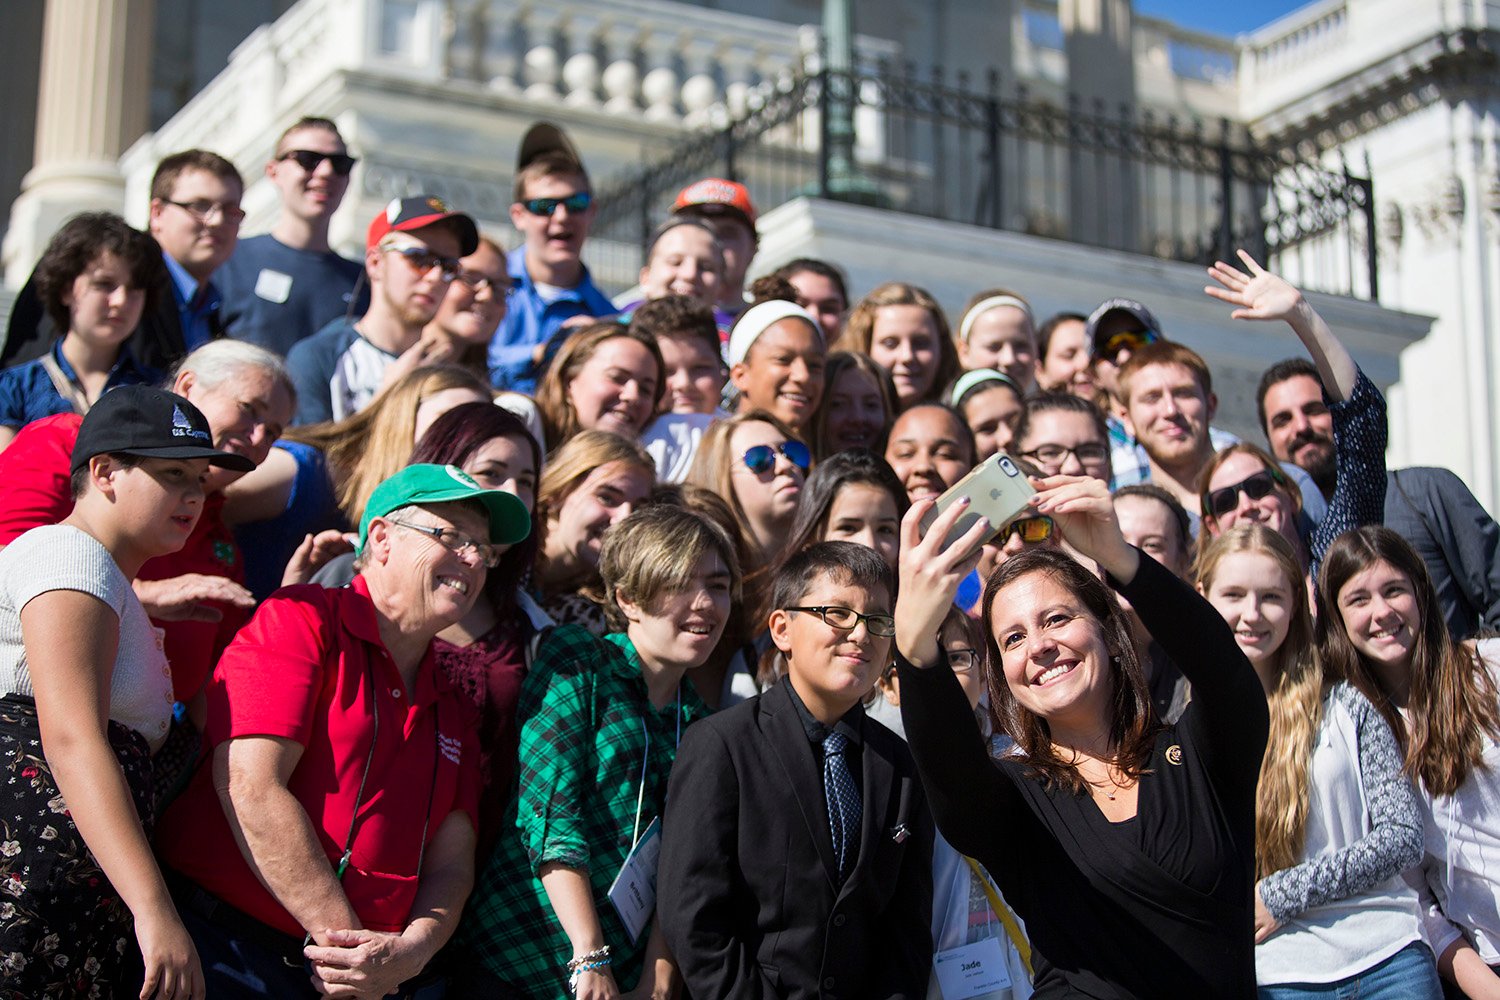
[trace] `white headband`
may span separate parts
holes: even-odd
[[[965,395],[982,385],[992,383],[1006,386],[1016,393],[1017,397],[1023,397],[1024,393],[1011,377],[995,369],[977,369],[966,372],[954,383],[948,398],[949,405],[956,408],[960,406]]]
[[[983,299],[968,310],[961,321],[959,332],[959,342],[967,343],[972,326],[979,316],[995,308],[1006,306],[1017,308],[1026,315],[1028,322],[1034,323],[1033,315],[1028,305],[1020,298],[1010,295],[998,295]]]
[[[823,337],[822,330],[813,316],[802,307],[793,302],[785,300],[769,300],[751,307],[742,314],[732,329],[729,342],[728,363],[732,366],[743,361],[754,342],[773,324],[787,318],[796,318],[806,321],[816,333],[821,344]]]

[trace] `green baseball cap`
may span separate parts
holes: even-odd
[[[359,549],[363,551],[371,521],[405,506],[472,500],[479,500],[488,512],[491,544],[514,544],[525,539],[531,530],[530,514],[521,500],[508,492],[484,488],[462,470],[452,465],[414,464],[403,469],[377,486],[366,505],[360,524]]]

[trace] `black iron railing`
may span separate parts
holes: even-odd
[[[1224,259],[1241,246],[1294,276],[1304,287],[1376,299],[1378,292],[1373,194],[1369,179],[1261,148],[1247,129],[1224,120],[1212,124],[1071,98],[1061,105],[1038,99],[1021,86],[1005,97],[995,73],[979,89],[962,73],[949,82],[939,70],[923,79],[909,65],[879,65],[868,72],[794,75],[725,128],[697,135],[670,155],[602,186],[590,257],[597,276],[619,288],[634,282],[642,245],[683,184],[709,174],[745,182],[763,212],[801,194],[855,200],[911,214],[1195,263]],[[856,177],[831,168],[827,123],[840,112],[854,119]]]

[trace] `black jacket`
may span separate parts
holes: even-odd
[[[925,998],[931,962],[931,823],[913,761],[903,741],[872,719],[862,719],[862,839],[855,868],[839,888],[820,766],[784,679],[762,695],[695,724],[683,740],[669,783],[658,878],[658,915],[669,944],[694,1000],[738,998]]]

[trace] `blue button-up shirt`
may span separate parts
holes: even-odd
[[[211,282],[198,283],[170,254],[163,252],[163,258],[169,273],[183,333],[185,348],[188,353],[209,342],[213,337],[209,315],[220,306],[220,293]]]
[[[58,391],[40,358],[0,371],[0,426],[18,429],[35,420],[57,414],[73,412],[73,403]],[[110,370],[103,392],[121,385],[150,385],[160,382],[161,374],[136,362],[128,347],[122,346],[118,358]],[[62,340],[58,339],[49,352],[67,381],[80,388],[76,372],[62,353]]]
[[[605,317],[618,312],[611,301],[593,284],[587,268],[583,268],[580,282],[550,302],[543,299],[526,269],[524,244],[507,254],[507,268],[515,283],[508,297],[506,315],[489,347],[488,364],[492,381],[496,388],[532,394],[542,374],[564,338],[553,338],[565,321],[576,316]],[[549,346],[541,364],[535,365],[531,359],[536,346],[549,341]]]

